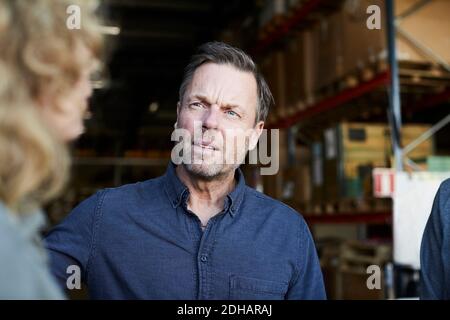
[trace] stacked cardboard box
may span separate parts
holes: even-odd
[[[388,126],[384,124],[346,123],[342,123],[324,132],[324,147],[323,160],[325,201],[332,202],[345,198],[363,198],[372,196],[372,169],[376,167],[389,167],[392,155],[390,130]],[[421,162],[434,153],[433,139],[430,138],[411,151],[407,156],[414,161]],[[427,125],[405,125],[402,129],[402,142],[404,146],[416,139],[431,127]]]
[[[338,278],[338,298],[346,300],[353,299],[382,299],[386,298],[386,290],[384,278],[384,267],[388,262],[392,260],[392,250],[391,246],[386,244],[355,241],[347,241],[341,245],[340,252]],[[372,289],[368,288],[368,277],[374,275],[373,281],[369,281],[371,285],[381,285]],[[376,269],[370,269],[371,274],[367,272],[369,266]],[[378,280],[374,278],[378,276]]]
[[[259,22],[260,28],[265,28],[268,24],[273,23],[278,23],[282,21],[287,11],[289,5],[287,0],[265,0],[259,15]]]
[[[281,22],[286,19],[289,14],[300,6],[305,2],[310,0],[266,0],[262,2],[262,7],[259,14],[259,24],[260,28],[264,28],[271,24],[276,24]]]
[[[305,212],[311,201],[311,180],[310,157],[310,149],[304,146],[298,146],[296,152],[296,159],[295,163],[281,170],[280,174],[282,178],[282,194],[281,199],[288,204],[301,212]]]
[[[318,58],[316,44],[315,45],[314,31],[302,31],[294,34],[289,40],[286,51],[285,68],[287,89],[286,96],[286,102],[288,110],[288,114],[303,110],[309,105],[313,103],[317,76]]]
[[[327,17],[322,18],[317,34],[319,40],[320,58],[317,87],[319,90],[346,75],[351,74],[377,61],[385,61],[387,53],[385,0],[361,0],[359,1],[346,1],[340,10]],[[414,13],[401,20],[398,25],[401,29],[397,34],[396,40],[398,61],[417,62],[421,63],[431,61],[430,57],[418,49],[408,37],[409,35],[446,61],[450,62],[450,43],[449,39],[450,21],[447,16],[450,11],[450,1],[444,0],[433,0]],[[381,29],[369,29],[367,22],[369,15],[365,12],[370,5],[376,5],[380,10]],[[401,14],[420,0],[399,0],[395,2],[397,15]]]
[[[315,239],[316,244],[319,254],[321,268],[324,280],[325,287],[327,296],[327,299],[334,300],[340,298],[339,294],[340,294],[338,285],[340,249],[343,242],[343,240],[339,238],[330,238],[332,237],[324,239]]]
[[[278,118],[285,117],[314,103],[314,97],[322,89],[327,88],[348,76],[361,75],[366,71],[372,74],[377,71],[373,64],[380,61],[386,66],[387,49],[385,4],[383,0],[362,0],[358,1],[343,1],[344,5],[336,12],[320,18],[318,23],[310,26],[305,30],[292,32],[287,42],[286,47],[271,53],[262,64],[262,68],[275,97],[277,108],[275,114]],[[426,4],[416,12],[402,19],[398,25],[405,33],[398,32],[396,39],[398,61],[418,62],[422,63],[431,61],[430,57],[417,49],[409,39],[405,38],[404,33],[409,34],[444,60],[450,62],[450,42],[448,34],[450,27],[450,20],[446,17],[450,9],[450,1],[442,0],[433,0]],[[367,23],[369,16],[366,11],[370,5],[376,5],[380,9],[381,29],[369,29]],[[399,0],[395,2],[397,15],[401,14],[420,0]],[[270,5],[272,12],[286,12],[278,8],[284,7],[275,1]]]
[[[408,157],[417,162],[425,162],[428,156],[432,155],[434,152],[434,140],[435,139],[431,138],[424,141],[415,148],[409,153],[407,155]],[[421,135],[431,128],[429,125],[404,125],[401,131],[402,137],[402,142],[403,148],[409,144],[421,136]]]
[[[351,123],[342,123],[336,127],[328,130],[324,133],[325,151],[324,163],[325,179],[325,187],[326,201],[333,202],[343,198],[360,198],[365,196],[369,196],[371,192],[370,187],[371,171],[373,167],[383,167],[387,166],[387,129],[386,125]]]
[[[450,19],[447,18],[450,11],[450,1],[446,0],[433,0],[424,5],[420,10],[410,16],[406,17],[399,25],[404,31],[413,36],[418,41],[432,50],[446,61],[450,63],[450,40],[449,42]],[[430,60],[423,53],[419,51],[403,36],[398,36],[404,44],[404,48],[399,47],[399,57],[402,59],[421,62]],[[420,0],[403,0],[396,1],[398,13],[402,13]],[[404,53],[410,56],[402,57]]]
[[[303,65],[302,56],[303,43],[301,40],[301,34],[296,32],[290,40],[287,45],[286,51],[285,68],[288,72],[285,73],[287,77],[286,82],[287,87],[286,90],[286,94],[287,114],[290,115],[294,113],[300,109],[298,103],[300,102],[304,87],[303,83],[302,70],[302,63]]]
[[[274,120],[287,117],[299,111],[303,110],[309,105],[315,102],[315,94],[317,85],[319,60],[317,38],[315,30],[308,30],[294,33],[290,38],[284,50],[277,50],[270,53],[260,62],[261,70],[270,88],[275,100],[275,107],[271,111],[269,120]]]
[[[322,17],[318,25],[314,30],[314,35],[316,39],[315,45],[317,46],[319,61],[317,70],[316,87],[317,91],[331,84],[343,76],[343,39],[344,37],[342,29],[342,25],[338,19],[339,15],[337,14],[331,14],[333,15]]]
[[[384,269],[385,265],[392,260],[392,249],[391,245],[383,242],[377,242],[350,240],[343,240],[343,238],[335,238],[331,237],[316,241],[318,248],[321,266],[328,298],[333,300],[338,299],[383,299],[387,298],[387,294]],[[368,266],[380,267],[375,272],[381,271],[374,276],[372,268],[368,274]],[[368,279],[371,285],[381,285],[377,288],[369,289],[367,285]],[[374,278],[379,275],[378,279]],[[372,279],[368,278],[372,275]]]
[[[270,88],[275,101],[275,104],[273,110],[270,110],[271,116],[276,119],[277,118],[284,118],[287,114],[287,109],[286,94],[288,90],[286,82],[287,81],[285,69],[286,65],[285,62],[286,52],[279,50],[277,50],[266,57],[261,63],[261,70]]]
[[[269,147],[269,151],[271,159],[278,162],[278,172],[272,175],[263,175],[263,189],[264,193],[276,199],[282,199],[283,187],[283,178],[282,171],[287,167],[288,161],[288,145],[287,130],[283,129],[278,131],[279,135],[277,145],[276,143],[272,149],[271,133],[268,134],[267,142]]]

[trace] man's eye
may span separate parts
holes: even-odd
[[[228,110],[227,112],[226,110],[226,114],[232,117],[239,117],[239,115],[235,112],[231,110]]]
[[[202,108],[203,106],[202,104],[198,102],[193,102],[195,103],[191,103],[190,106],[194,108]]]

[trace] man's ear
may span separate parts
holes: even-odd
[[[264,121],[259,121],[255,126],[249,138],[249,150],[253,150],[256,146],[261,135],[263,131],[264,125]]]

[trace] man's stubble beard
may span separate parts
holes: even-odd
[[[226,155],[222,154],[222,163],[213,163],[203,162],[203,158],[201,163],[196,163],[193,160],[192,163],[188,164],[183,163],[186,170],[191,174],[202,179],[207,180],[214,180],[226,176],[231,173],[234,173],[235,170],[239,168],[241,164],[245,161],[245,156],[247,153],[248,147],[246,146],[244,154],[239,156],[241,157],[233,163],[227,163],[225,159]],[[234,154],[233,160],[239,155]]]
[[[183,163],[183,165],[188,172],[193,175],[204,180],[213,180],[218,179],[231,173],[235,171],[240,166],[243,161],[236,163],[232,164],[222,163],[193,163],[187,164]]]

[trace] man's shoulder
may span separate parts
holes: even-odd
[[[125,195],[143,195],[148,193],[155,194],[155,192],[159,192],[163,191],[163,176],[158,177],[147,180],[137,182],[123,185],[117,187],[105,188],[100,190],[99,192],[107,193],[109,197],[121,197]]]
[[[264,212],[267,214],[275,214],[280,215],[285,221],[304,224],[305,222],[303,216],[297,211],[293,208],[286,204],[280,201],[258,191],[253,188],[246,186],[246,194],[247,200],[251,201],[252,205],[256,205],[258,209],[260,208],[265,210],[260,210],[261,213]]]
[[[141,200],[151,201],[160,199],[164,191],[163,176],[147,180],[123,185],[116,187],[112,187],[100,189],[90,197],[84,200],[81,204],[85,203],[86,204],[91,203],[93,206],[95,202],[99,206],[112,205],[120,204],[121,206]]]

